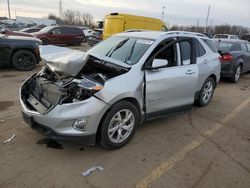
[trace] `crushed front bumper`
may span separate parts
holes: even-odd
[[[30,110],[26,105],[22,98],[21,93],[22,86],[20,89],[20,102],[21,104],[23,117],[25,121],[30,127],[43,134],[54,139],[61,140],[69,140],[78,141],[85,144],[90,145],[94,145],[95,143],[97,131],[102,118],[109,106],[108,104],[95,97],[92,97],[86,100],[79,102],[67,104],[57,105],[50,111],[46,114],[40,114],[39,112]],[[73,124],[78,120],[84,118],[87,120],[83,130],[78,130],[73,127]]]

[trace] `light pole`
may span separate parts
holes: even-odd
[[[10,6],[9,0],[7,0],[8,7],[8,11],[9,19],[11,19]]]
[[[163,6],[162,9],[162,21],[164,21],[165,9],[167,7]]]
[[[206,20],[205,33],[207,32],[207,27],[210,14],[210,12],[211,6],[209,5],[207,16]]]

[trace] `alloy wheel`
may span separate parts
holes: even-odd
[[[209,82],[207,82],[204,88],[202,93],[202,97],[203,101],[205,104],[209,102],[212,96],[213,92],[213,84],[210,80]]]
[[[124,110],[121,110],[114,115],[111,120],[108,127],[108,136],[110,140],[111,141],[115,143],[121,143],[129,137],[134,127],[135,123],[135,119],[134,115],[131,110],[126,109],[122,109]]]

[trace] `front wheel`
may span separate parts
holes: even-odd
[[[41,38],[42,44],[43,45],[48,45],[49,43],[49,41],[47,39],[43,38],[42,40]]]
[[[20,50],[15,53],[12,58],[12,64],[15,69],[22,71],[27,71],[31,70],[36,66],[37,62],[37,60],[35,56],[32,52],[25,50]]]
[[[195,104],[202,107],[207,106],[211,100],[212,99],[215,88],[215,83],[214,79],[210,77],[210,78],[207,79],[203,85],[201,91],[200,90],[198,98],[195,103]]]
[[[100,142],[105,148],[110,149],[116,149],[121,147],[127,144],[134,134],[137,126],[138,126],[139,122],[139,116],[137,108],[130,102],[128,101],[122,101],[113,105],[110,110],[106,115],[103,122],[101,129],[101,142]]]

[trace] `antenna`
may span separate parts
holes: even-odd
[[[62,0],[59,0],[59,16],[61,19],[62,15]]]

